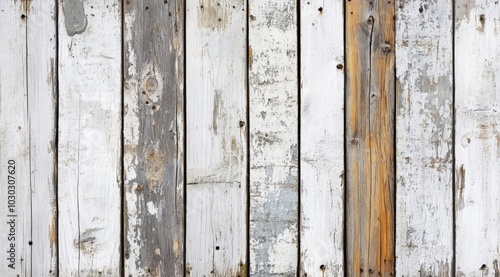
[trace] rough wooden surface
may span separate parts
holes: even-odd
[[[184,10],[183,1],[129,1],[124,4],[124,126],[124,169],[125,211],[124,238],[125,276],[183,276],[184,268],[184,136],[184,56],[183,42]]]
[[[298,72],[297,3],[293,0],[288,1],[273,0],[269,1],[250,1],[249,6],[249,43],[250,131],[250,274],[257,276],[295,276],[298,268],[298,147],[298,85],[297,80]]]
[[[394,3],[390,1],[346,1],[346,61],[347,65],[346,102],[346,137],[347,165],[346,180],[347,192],[346,199],[347,265],[347,276],[362,275],[371,275],[390,276],[394,275],[395,260],[394,253],[394,200],[394,189],[395,185],[394,174],[394,76]]]
[[[57,38],[56,29],[56,1],[27,1],[25,7],[27,26],[27,43],[28,109],[30,124],[31,187],[32,193],[31,199],[32,209],[32,257],[33,261],[31,271],[33,276],[57,276],[57,204],[55,180],[56,176],[56,162],[57,148],[56,137],[57,75],[56,42]]]
[[[2,232],[0,243],[2,255],[0,261],[0,276],[25,276],[31,273],[31,247],[29,243],[32,234],[31,223],[30,143],[30,128],[28,102],[26,49],[26,17],[25,2],[17,1],[0,1],[0,57],[0,180],[1,184],[0,197],[0,216],[3,222],[1,226]]]
[[[247,248],[247,102],[246,75],[246,0],[206,1],[191,0],[186,2],[186,30],[187,136],[187,158],[186,275],[191,276],[246,276]]]
[[[59,250],[59,276],[119,276],[121,272],[121,173],[121,107],[122,89],[121,65],[122,61],[121,42],[121,2],[117,0],[100,1],[65,0],[59,2],[58,22],[59,58],[59,97],[58,162]]]
[[[300,255],[301,276],[344,276],[344,270],[344,162],[344,40],[343,1],[338,0],[332,1],[313,0],[311,1],[301,1],[301,38],[301,76],[300,153],[301,198]]]
[[[500,199],[500,89],[498,80],[500,69],[500,54],[498,24],[500,18],[498,1],[468,1],[460,0],[455,2],[455,72],[456,80],[455,105],[456,113],[455,136],[455,151],[456,155],[455,170],[456,248],[456,276],[499,276],[500,248],[500,207],[498,203]]]
[[[441,1],[434,0],[425,2],[417,1],[396,1],[397,22],[396,27],[396,92],[397,98],[396,115],[397,178],[396,247],[396,276],[451,276],[453,263],[453,173],[452,169],[453,155],[453,52],[452,1]]]

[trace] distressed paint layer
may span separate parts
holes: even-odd
[[[394,244],[395,231],[394,226],[394,162],[394,74],[394,4],[390,1],[346,1],[346,8],[346,47],[347,74],[346,95],[346,140],[347,162],[346,182],[347,190],[346,201],[347,263],[346,267],[348,276],[376,274],[382,276],[393,276],[395,267]]]
[[[85,13],[84,3],[83,0],[62,0],[62,4],[65,21],[64,22],[65,28],[68,36],[73,36],[76,34],[82,34],[87,27],[88,22],[87,21],[87,17]]]
[[[452,167],[453,157],[453,91],[452,56],[453,42],[452,29],[453,21],[449,16],[452,12],[452,1],[441,1],[433,0],[424,2],[418,1],[397,1],[396,48],[397,107],[396,138],[397,147],[396,160],[397,193],[396,246],[396,276],[451,276],[453,256],[453,171]]]
[[[186,109],[187,127],[187,196],[186,273],[192,276],[236,276],[245,266],[247,258],[247,123],[246,54],[246,10],[247,2],[243,0],[226,0],[222,1],[200,0],[188,0],[186,4],[186,59],[187,105]]]
[[[125,92],[124,101],[124,142],[125,236],[125,276],[182,276],[184,269],[184,221],[184,152],[183,147],[184,101],[183,34],[184,10],[183,1],[132,1],[125,3],[124,36],[125,40],[124,59]]]
[[[300,276],[344,276],[344,143],[344,38],[343,1],[339,0],[329,1],[313,0],[311,1],[301,1],[301,112],[300,124],[301,128],[300,165],[301,186],[300,267]]]
[[[498,260],[500,256],[500,204],[500,187],[498,183],[500,172],[499,140],[500,136],[500,49],[497,44],[500,39],[499,27],[500,18],[497,1],[468,1],[460,0],[455,2],[455,97],[456,122],[455,126],[456,180],[455,184],[456,244],[456,276],[498,276]]]
[[[298,58],[297,47],[297,3],[293,1],[253,1],[249,3],[249,39],[252,61],[249,68],[250,106],[250,256],[250,275],[261,276],[295,276],[297,272],[298,232],[298,104],[297,62]]]

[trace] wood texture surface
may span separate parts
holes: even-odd
[[[125,276],[183,276],[184,268],[184,90],[184,1],[130,1],[124,4],[124,150],[125,230]]]
[[[32,252],[32,261],[31,276],[57,276],[57,268],[58,264],[57,257],[57,209],[56,186],[56,167],[57,145],[56,141],[57,99],[57,55],[56,44],[57,40],[56,27],[56,15],[57,11],[56,1],[26,1],[25,7],[27,26],[27,45],[28,107],[29,119],[31,174]]]
[[[206,0],[189,0],[186,4],[186,52],[187,150],[187,158],[186,257],[186,276],[246,276],[247,248],[247,136],[246,39],[246,0],[234,0],[212,1]]]
[[[300,156],[301,195],[300,256],[301,276],[344,276],[344,131],[344,40],[343,1],[331,1],[313,0],[301,2],[300,40],[301,44],[301,71]]]
[[[396,1],[397,22],[396,27],[396,83],[397,106],[396,111],[397,182],[396,243],[396,276],[452,276],[453,256],[453,140],[453,19],[448,15],[452,14],[452,1]]]
[[[395,235],[394,224],[395,215],[394,206],[395,202],[394,191],[395,186],[394,149],[394,105],[395,101],[394,58],[394,4],[390,1],[377,1],[346,1],[346,8],[346,83],[346,152],[347,161],[346,184],[347,188],[346,203],[347,261],[346,271],[348,276],[367,276],[372,275],[393,276],[395,267],[394,244]]]
[[[58,38],[59,42],[59,107],[58,146],[59,264],[59,276],[119,276],[121,272],[121,190],[122,186],[121,173],[121,100],[122,96],[121,45],[121,2],[117,0],[99,1],[64,0],[59,2]]]
[[[456,276],[499,276],[500,248],[500,207],[498,203],[500,199],[500,88],[498,83],[500,54],[498,24],[500,17],[498,11],[499,5],[497,1],[455,1],[455,74],[456,78],[455,95],[456,122],[455,127],[455,149],[456,153],[455,172],[456,253]]]
[[[249,6],[249,52],[250,124],[249,128],[250,140],[250,274],[257,276],[295,276],[298,268],[298,189],[298,109],[298,69],[297,4],[295,0],[286,1],[272,0],[270,1],[250,1]]]
[[[2,38],[0,42],[0,155],[0,180],[2,189],[0,191],[0,216],[2,220],[2,236],[0,242],[2,257],[0,261],[0,276],[25,276],[31,273],[31,247],[29,243],[32,234],[31,225],[31,210],[30,125],[30,114],[28,108],[28,100],[26,46],[26,26],[27,22],[25,2],[19,1],[0,1],[0,30]]]

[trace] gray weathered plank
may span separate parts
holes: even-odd
[[[2,221],[0,228],[1,237],[0,242],[1,255],[0,264],[0,276],[25,276],[31,273],[31,247],[28,243],[31,239],[31,191],[30,146],[30,128],[28,102],[26,46],[26,29],[26,1],[0,1],[0,62],[0,197],[0,217]]]
[[[301,71],[300,155],[301,197],[300,256],[301,276],[344,276],[344,134],[344,30],[343,1],[301,0],[301,38]]]
[[[122,39],[121,0],[60,0],[58,14],[59,98],[58,159],[58,216],[59,272],[60,276],[119,276],[121,272],[121,192],[122,186],[121,173],[122,79],[121,75],[122,54],[121,49]]]
[[[396,276],[451,276],[453,256],[453,173],[452,169],[453,155],[453,73],[453,38],[452,1],[432,0],[424,2],[399,0],[395,3],[397,8],[396,41],[396,91],[397,99],[396,138],[397,148],[396,159],[397,163],[396,228]]]
[[[164,1],[127,1],[124,5],[124,124],[124,181],[125,199],[124,206],[125,220],[124,224],[125,252],[125,276],[182,276],[184,271],[184,137],[184,51],[183,46],[184,2],[180,0]]]
[[[249,68],[250,158],[250,274],[258,276],[295,276],[298,268],[298,166],[298,72],[297,1],[271,0],[269,1],[250,1],[249,6]]]
[[[190,276],[246,276],[247,244],[247,136],[246,41],[246,0],[226,0],[220,1],[200,0],[188,0],[186,4],[186,34],[187,132],[187,163],[186,268],[186,273]]]
[[[456,113],[455,132],[455,202],[456,224],[456,276],[500,276],[500,204],[500,85],[499,81],[500,73],[500,34],[498,30],[500,21],[499,4],[496,0],[477,1],[459,0],[455,2],[455,109]]]
[[[347,188],[346,203],[347,260],[346,271],[348,276],[374,274],[382,276],[393,276],[395,267],[394,244],[394,189],[395,185],[394,172],[394,92],[395,88],[394,71],[394,3],[390,1],[346,1],[346,61],[347,65],[346,102],[346,152],[347,161],[346,184]]]
[[[28,102],[30,133],[31,179],[32,194],[31,198],[32,210],[32,271],[34,276],[57,276],[57,205],[55,180],[56,176],[56,116],[57,94],[56,87],[57,83],[56,42],[56,1],[28,1],[25,6],[27,18],[27,60],[28,82]]]

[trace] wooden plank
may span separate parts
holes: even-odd
[[[26,48],[26,12],[25,1],[0,1],[0,51],[0,104],[0,180],[1,184],[0,199],[1,206],[0,211],[0,217],[4,223],[0,225],[1,238],[0,245],[2,256],[0,260],[0,276],[25,276],[31,272],[31,247],[29,243],[31,239],[31,212],[30,149],[29,144],[30,130],[28,104]]]
[[[295,0],[286,1],[273,0],[269,1],[250,1],[249,6],[249,55],[250,147],[250,274],[258,276],[296,276],[298,265],[298,157],[298,72],[297,4]]]
[[[347,179],[346,219],[347,225],[347,276],[375,274],[382,276],[393,276],[395,264],[394,249],[394,182],[394,89],[394,15],[395,4],[390,1],[346,1],[346,55],[347,66],[346,101]]]
[[[453,256],[453,164],[453,52],[452,1],[444,1],[432,0],[424,2],[413,0],[397,2],[396,47],[396,92],[397,98],[396,115],[396,155],[397,167],[396,178],[397,182],[396,209],[396,276],[451,276]]]
[[[497,30],[497,23],[500,19],[497,1],[467,1],[461,0],[455,2],[455,74],[456,78],[455,107],[456,112],[455,139],[456,166],[455,171],[456,251],[456,276],[498,276],[500,256],[500,204],[500,187],[498,183],[500,176],[500,89],[498,79],[500,68],[500,48],[498,44],[500,36]]]
[[[301,1],[301,38],[301,92],[300,135],[301,146],[300,157],[301,197],[300,256],[301,276],[344,276],[344,180],[344,58],[344,30],[343,1],[338,0],[332,1],[312,0],[310,1]]]
[[[186,272],[188,276],[246,276],[247,244],[247,227],[245,223],[247,216],[247,103],[246,74],[246,0],[207,1],[189,0],[186,4],[186,35],[187,131],[187,173]]]
[[[32,202],[32,261],[32,275],[57,276],[57,204],[55,180],[56,176],[56,117],[57,95],[56,87],[57,83],[56,38],[56,1],[28,1],[25,6],[27,17],[27,55],[28,85],[28,109],[30,125],[30,141]]]
[[[124,4],[124,77],[125,81],[124,110],[124,151],[125,217],[124,228],[125,236],[125,276],[183,276],[184,268],[184,133],[184,73],[183,38],[184,10],[183,1],[149,1],[129,1]]]
[[[121,1],[79,0],[59,1],[59,25],[58,30],[59,48],[59,97],[58,184],[59,230],[59,272],[61,276],[96,276],[100,275],[119,276],[121,260],[121,91],[122,84],[121,79]]]

